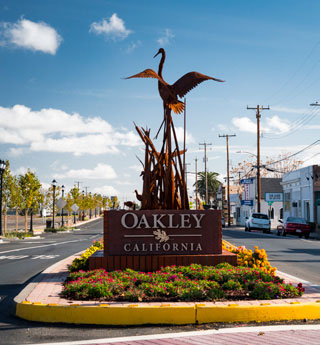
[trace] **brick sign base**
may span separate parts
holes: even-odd
[[[198,263],[204,265],[215,265],[222,262],[228,262],[233,265],[237,265],[237,255],[222,250],[222,240],[221,211],[213,210],[163,210],[123,211],[106,211],[104,215],[104,251],[98,251],[89,258],[89,269],[104,268],[109,271],[128,268],[141,271],[153,271],[168,265],[189,265],[193,263]]]
[[[142,271],[146,272],[159,270],[162,267],[170,265],[187,266],[194,263],[206,266],[214,266],[223,262],[227,262],[235,266],[237,265],[237,255],[224,250],[223,249],[222,254],[192,255],[164,255],[156,256],[158,255],[140,256],[104,256],[104,252],[102,250],[94,253],[89,259],[89,269],[92,270],[99,268],[103,268],[110,271],[129,268],[138,271]]]

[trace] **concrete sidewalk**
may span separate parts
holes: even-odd
[[[45,270],[16,297],[17,308],[16,315],[27,320],[47,322],[60,322],[82,324],[127,325],[158,324],[197,324],[217,322],[266,322],[276,320],[289,320],[320,319],[320,288],[302,281],[306,291],[302,297],[293,299],[263,300],[223,302],[206,302],[196,303],[190,302],[160,303],[105,302],[93,301],[71,301],[58,296],[62,290],[62,285],[68,274],[67,265],[71,263],[76,256],[72,256],[59,262]],[[296,285],[301,281],[293,277],[280,272],[276,273],[287,282]]]

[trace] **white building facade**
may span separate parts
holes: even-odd
[[[284,196],[284,220],[289,216],[301,217],[306,218],[307,221],[314,222],[314,209],[313,174],[313,166],[309,166],[283,175],[282,183]]]
[[[276,228],[278,224],[279,219],[283,219],[283,205],[282,188],[280,184],[281,179],[277,178],[261,178],[261,189],[260,212],[264,213],[269,215],[271,222],[271,228]],[[253,212],[257,212],[258,207],[257,202],[257,183],[255,178],[241,180],[244,187],[244,191],[241,196],[241,200],[236,207],[235,217],[237,225],[244,226],[246,220]],[[266,199],[266,195],[270,197]]]

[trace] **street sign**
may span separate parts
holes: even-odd
[[[283,201],[283,193],[265,193],[265,201],[268,202],[270,201],[275,202],[279,202]]]
[[[253,200],[241,200],[241,205],[252,206],[253,206]]]
[[[274,202],[275,201],[267,201],[268,205],[271,206]]]
[[[242,184],[253,184],[253,180],[255,179],[252,178],[249,178],[245,179],[241,179],[240,182]]]
[[[79,210],[79,206],[77,204],[73,204],[71,208],[74,213],[75,213]]]
[[[59,198],[56,203],[57,207],[60,209],[62,209],[67,203],[64,199],[60,198]]]

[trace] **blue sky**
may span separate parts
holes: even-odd
[[[162,102],[158,94],[156,79],[121,79],[149,68],[158,69],[159,57],[152,59],[161,46],[166,50],[167,56],[163,73],[164,79],[171,84],[189,71],[195,71],[226,80],[225,84],[206,81],[187,94],[188,170],[194,171],[194,158],[198,158],[198,169],[203,170],[203,151],[199,149],[199,143],[212,143],[208,156],[208,169],[226,176],[226,156],[225,141],[218,134],[237,134],[230,141],[230,158],[232,164],[248,159],[248,155],[235,153],[240,150],[256,153],[255,111],[245,109],[260,104],[271,108],[262,113],[262,135],[261,144],[262,160],[267,156],[276,157],[281,153],[298,151],[318,139],[320,108],[308,106],[320,98],[320,46],[319,23],[320,3],[316,1],[208,1],[173,1],[39,0],[1,0],[0,8],[0,159],[9,159],[14,173],[20,174],[30,167],[47,187],[54,177],[59,183],[71,188],[77,180],[90,191],[110,195],[118,194],[122,200],[134,200],[134,189],[141,191],[140,164],[135,156],[143,157],[143,148],[134,130],[133,120],[140,126],[149,127],[155,135],[162,120]],[[305,165],[317,164],[319,147],[316,145],[296,158],[305,159]],[[183,124],[182,116],[174,115],[174,122],[181,136]],[[189,175],[189,187],[193,183],[194,175]]]

